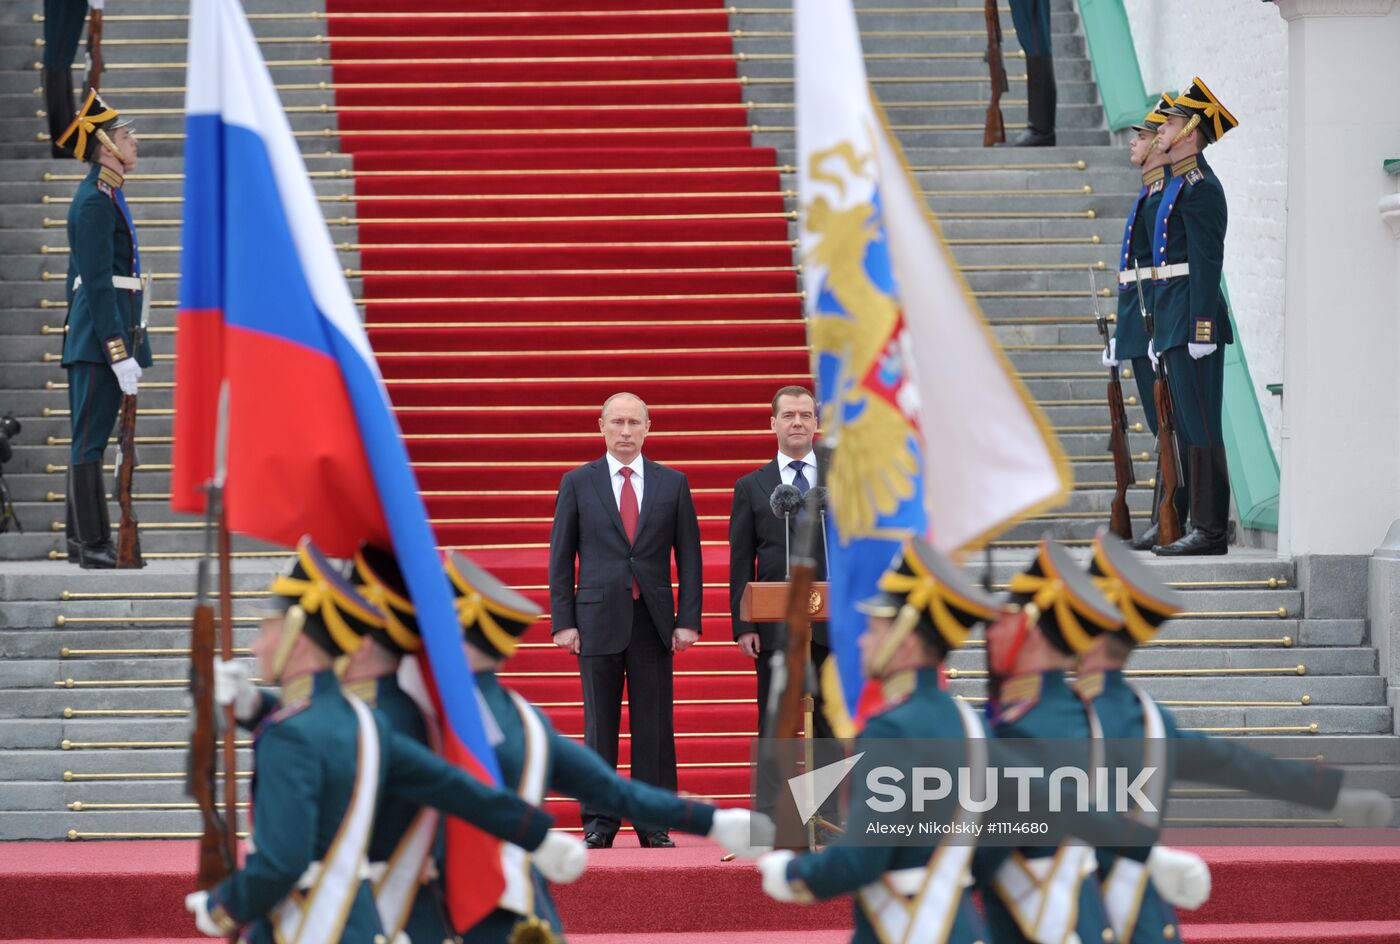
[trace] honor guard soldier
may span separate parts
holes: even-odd
[[[1153,242],[1155,322],[1154,350],[1166,368],[1189,493],[1191,531],[1169,546],[1154,545],[1152,552],[1166,556],[1227,554],[1230,491],[1222,424],[1224,345],[1233,342],[1231,322],[1221,282],[1228,212],[1224,190],[1202,151],[1239,124],[1198,77],[1175,100],[1156,139],[1172,161],[1171,178],[1164,191],[1154,225]]]
[[[1028,109],[1028,127],[1012,142],[1013,146],[1053,146],[1056,142],[1057,90],[1051,41],[1051,0],[1010,0],[1010,9],[1016,35],[1025,57]]]
[[[424,649],[414,606],[394,556],[367,544],[355,556],[351,578],[357,590],[386,617],[382,626],[369,626],[360,650],[351,657],[342,680],[342,690],[354,695],[381,714],[394,732],[441,753],[441,733],[417,663],[412,657]],[[376,903],[384,933],[392,942],[401,932],[411,943],[446,944],[457,940],[445,911],[437,863],[440,856],[440,819],[437,811],[404,798],[386,795],[380,803],[368,849]],[[399,682],[403,676],[416,680],[411,693]]]
[[[385,624],[385,616],[354,589],[307,539],[302,539],[291,573],[274,580],[268,610],[253,648],[263,678],[282,684],[283,706],[260,722],[254,738],[253,833],[245,866],[211,891],[192,893],[185,902],[201,932],[226,938],[242,927],[250,944],[334,942],[386,943],[377,911],[367,855],[380,796],[399,797],[443,810],[503,839],[537,851],[536,862],[559,880],[571,880],[581,873],[586,853],[579,841],[550,830],[551,818],[513,795],[482,784],[393,730],[357,697],[343,694],[332,667],[335,661],[358,650],[366,633]]]
[[[74,110],[72,68],[81,39],[83,27],[91,9],[95,27],[99,33],[104,0],[44,0],[44,15],[42,72],[46,114],[48,119],[53,157],[69,156],[70,152],[61,142],[64,132],[73,120]]]
[[[1083,755],[1062,762],[1087,766],[1092,739],[1101,737],[1087,708],[1066,681],[1065,673],[1100,634],[1121,623],[1121,617],[1061,545],[1043,538],[1027,571],[1014,576],[1010,584],[1011,599],[1018,606],[987,629],[987,659],[991,687],[988,713],[997,738],[1064,739],[1066,756],[1083,746]],[[1061,944],[1076,932],[1082,944],[1101,944],[1114,941],[1096,884],[1094,850],[1081,842],[1067,841],[1059,846],[1025,847],[999,859],[992,855],[978,865],[987,872],[978,879],[992,888],[985,898],[987,921],[995,941]]]
[[[458,552],[447,557],[446,571],[456,596],[465,650],[484,700],[503,738],[496,748],[504,785],[515,790],[524,801],[539,806],[550,791],[572,797],[590,807],[654,828],[672,828],[714,839],[735,855],[752,858],[751,830],[766,837],[772,826],[764,816],[752,816],[748,810],[722,809],[683,798],[658,787],[621,777],[591,749],[557,733],[542,712],[518,694],[501,686],[495,673],[515,652],[523,634],[542,614],[542,609]],[[463,933],[463,941],[501,944],[521,938],[533,941],[560,941],[563,931],[546,882],[535,867],[534,858],[514,846],[500,846],[506,887],[495,910]]]
[[[940,688],[938,667],[947,654],[964,643],[976,625],[996,618],[1002,612],[996,600],[969,584],[962,572],[923,540],[911,540],[879,583],[881,593],[857,605],[868,616],[868,628],[860,639],[864,674],[882,685],[886,703],[892,705],[869,720],[855,748],[884,740],[965,740],[973,757],[972,745],[981,742],[985,760],[986,728],[978,714]],[[765,892],[777,900],[806,902],[855,893],[854,943],[917,942],[921,944],[968,944],[990,940],[971,898],[972,843],[949,841],[893,846],[859,844],[869,791],[860,777],[853,779],[847,836],[818,853],[797,857],[790,851],[772,852],[759,861]]]
[[[116,562],[102,468],[103,457],[125,395],[136,395],[143,368],[152,365],[151,349],[140,324],[142,305],[141,267],[136,232],[122,190],[125,177],[137,164],[137,139],[134,128],[93,91],[59,141],[79,159],[93,166],[79,186],[68,211],[67,230],[70,249],[67,282],[68,310],[61,365],[67,370],[72,434],[67,489],[66,528],[68,560],[86,568],[113,568]]]
[[[1246,748],[1236,740],[1213,737],[1180,729],[1171,713],[1124,676],[1124,664],[1137,646],[1155,640],[1166,620],[1184,608],[1180,595],[1165,585],[1116,538],[1102,532],[1095,538],[1089,572],[1096,584],[1121,611],[1123,623],[1100,636],[1081,661],[1075,688],[1092,706],[1105,738],[1120,744],[1141,743],[1141,758],[1131,758],[1131,768],[1164,770],[1167,776],[1151,779],[1145,791],[1158,812],[1150,817],[1154,821],[1165,815],[1172,782],[1179,780],[1207,783],[1331,811],[1346,825],[1388,826],[1392,801],[1379,791],[1341,788],[1342,773],[1320,765],[1275,759]],[[1098,875],[1106,911],[1118,940],[1127,944],[1164,944],[1181,939],[1172,903],[1192,908],[1202,903],[1185,888],[1159,889],[1154,880],[1144,880],[1140,863],[1101,848],[1098,852]]]
[[[1117,323],[1110,349],[1103,357],[1104,366],[1111,367],[1130,360],[1147,425],[1154,437],[1158,431],[1154,389],[1155,375],[1154,363],[1149,356],[1149,337],[1142,313],[1144,305],[1148,314],[1153,311],[1152,227],[1167,182],[1170,160],[1157,143],[1157,130],[1168,120],[1165,110],[1173,105],[1172,96],[1164,93],[1155,108],[1146,115],[1141,124],[1131,126],[1134,136],[1129,140],[1130,162],[1142,171],[1142,185],[1125,225],[1119,261]],[[1151,528],[1132,542],[1134,549],[1148,550],[1157,542],[1156,505]],[[1186,491],[1178,490],[1179,513],[1183,518],[1187,515]]]

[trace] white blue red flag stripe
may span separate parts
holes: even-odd
[[[442,702],[446,741],[458,741],[457,759],[482,780],[500,782],[496,755],[484,732],[474,681],[465,660],[453,601],[402,436],[294,137],[247,20],[237,0],[193,0],[190,21],[184,196],[172,507],[197,514],[205,507],[201,486],[212,477],[219,387],[228,387],[228,454],[226,507],[231,530],[290,547],[305,533],[332,556],[348,557],[362,539],[393,547],[415,603],[433,680]]]
[[[987,326],[914,182],[868,86],[852,0],[796,0],[794,21],[801,257],[813,361],[823,433],[837,442],[828,473],[831,639],[839,685],[827,684],[828,704],[856,709],[864,687],[857,644],[866,622],[854,605],[875,591],[878,578],[909,534],[923,535],[948,554],[978,545],[1027,515],[1063,499],[1069,488],[1068,466],[1057,441],[1015,376]]]

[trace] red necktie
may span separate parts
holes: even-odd
[[[636,493],[630,480],[634,470],[628,467],[623,467],[619,470],[623,478],[620,496],[619,509],[625,532],[629,542],[634,541],[639,517],[639,508]],[[634,600],[640,598],[640,587],[634,576],[632,583],[632,596]]]

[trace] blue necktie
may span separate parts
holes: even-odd
[[[804,476],[804,462],[800,460],[794,460],[789,464],[789,468],[793,470],[794,476],[792,483],[804,497],[811,485]]]

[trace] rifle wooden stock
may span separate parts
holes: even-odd
[[[1127,420],[1118,367],[1110,367],[1111,378],[1107,390],[1111,424],[1110,443],[1115,475],[1115,493],[1111,504],[1110,531],[1125,541],[1133,539],[1132,526],[1127,501],[1127,490],[1135,481],[1135,474],[1127,436]]]
[[[1004,121],[1000,106],[1001,95],[1009,90],[1009,81],[1005,70],[1002,47],[1003,37],[998,10],[998,0],[985,0],[985,15],[988,43],[984,58],[988,65],[991,83],[991,96],[987,110],[983,146],[990,147],[1006,141]]]
[[[84,82],[85,90],[100,89],[101,76],[104,68],[104,62],[101,48],[103,31],[103,11],[99,9],[92,9],[89,14],[87,51],[88,55],[88,64]]]
[[[1157,543],[1161,545],[1170,544],[1182,538],[1182,527],[1175,503],[1176,492],[1181,486],[1179,471],[1180,465],[1176,449],[1174,411],[1168,383],[1164,374],[1159,368],[1154,385],[1154,398],[1158,426],[1159,500],[1157,515],[1159,534]]]
[[[195,722],[190,744],[187,778],[187,791],[199,809],[203,826],[199,846],[197,888],[207,891],[232,873],[234,862],[233,833],[218,812],[215,799],[217,726],[215,722],[214,671],[215,628],[213,607],[202,603],[194,610],[191,640],[191,689]],[[234,783],[233,768],[228,768],[226,780]]]
[[[228,526],[226,509],[221,500],[218,519],[218,529],[220,624],[219,640],[221,660],[228,661],[233,660],[233,618],[231,538]],[[224,707],[224,722],[223,759],[226,772],[225,787],[226,818],[230,835],[236,837],[238,820],[236,802],[236,736],[237,726],[233,704]]]
[[[120,521],[118,533],[116,568],[137,569],[144,566],[139,539],[138,522],[134,511],[132,498],[134,470],[136,465],[135,434],[138,400],[134,395],[123,396],[119,425],[119,446],[122,459],[117,471],[117,497],[120,510]]]
[[[815,567],[810,559],[800,559],[793,562],[789,584],[789,593],[785,619],[786,631],[785,661],[787,666],[786,685],[781,693],[771,737],[783,739],[801,738],[805,731],[803,709],[811,636],[811,628],[808,602],[815,575]],[[804,828],[795,805],[785,798],[777,804],[777,836],[797,836]]]

